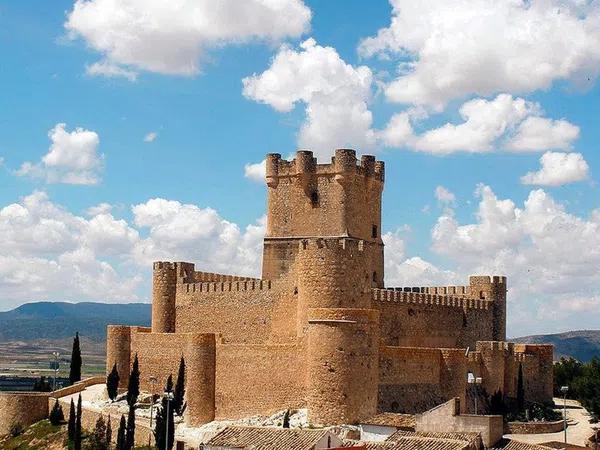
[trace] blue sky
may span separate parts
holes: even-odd
[[[258,273],[266,188],[260,180],[260,163],[266,152],[293,153],[298,147],[312,148],[319,157],[328,158],[335,147],[352,147],[386,161],[383,230],[386,234],[386,282],[396,285],[462,284],[470,273],[497,273],[509,276],[509,333],[518,334],[598,327],[600,304],[600,199],[597,182],[600,105],[597,78],[600,68],[600,13],[598,5],[555,1],[501,2],[479,0],[417,4],[404,0],[363,2],[343,1],[223,1],[219,12],[207,2],[182,1],[173,6],[135,0],[25,1],[0,3],[0,101],[0,228],[7,244],[0,247],[0,310],[29,301],[50,300],[149,301],[149,263],[155,259],[186,259],[206,270]]]

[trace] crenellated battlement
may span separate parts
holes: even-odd
[[[299,251],[324,249],[327,250],[335,250],[341,252],[346,252],[350,253],[363,252],[368,244],[363,240],[343,237],[345,238],[312,238],[302,239],[299,244]]]
[[[385,177],[385,166],[383,161],[377,161],[373,155],[363,155],[358,162],[355,151],[350,149],[337,149],[330,163],[318,164],[317,158],[313,156],[313,152],[304,150],[297,151],[295,158],[289,161],[284,159],[277,153],[269,153],[266,158],[266,179],[268,187],[276,187],[280,178],[302,178],[308,176],[334,176],[336,180],[341,181],[350,174],[371,178],[377,181],[383,182]]]
[[[393,289],[384,289],[372,288],[372,300],[382,302],[389,302],[426,305],[434,305],[448,307],[468,309],[478,309],[487,310],[493,307],[493,300],[473,298],[457,295],[452,295],[432,294],[424,292],[415,292],[401,291]]]
[[[426,293],[430,294],[451,295],[469,295],[469,286],[435,286],[433,287],[389,287],[385,289],[389,290],[393,290],[403,292],[407,292]]]
[[[248,279],[249,280],[233,281],[203,282],[189,283],[181,284],[183,292],[188,293],[225,292],[250,291],[259,290],[270,290],[272,286],[272,282],[270,280]]]
[[[195,283],[210,282],[219,282],[242,281],[262,281],[258,278],[233,275],[216,273],[200,271],[194,271],[194,275],[193,278]]]

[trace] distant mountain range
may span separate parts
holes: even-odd
[[[42,339],[49,340],[58,340],[72,337],[77,331],[88,339],[96,341],[104,341],[106,337],[106,328],[108,324],[116,324],[149,326],[151,322],[151,305],[142,303],[118,304],[93,303],[89,302],[77,303],[55,302],[39,302],[26,304],[7,312],[0,312],[0,341],[29,341]]]
[[[7,312],[0,312],[0,342],[14,341],[59,340],[70,338],[78,331],[85,338],[102,343],[106,338],[106,325],[111,324],[150,326],[151,320],[151,305],[143,303],[119,304],[91,303],[40,302],[26,304]],[[510,339],[511,342],[530,343],[550,343],[555,345],[555,359],[565,356],[571,356],[586,362],[594,356],[600,356],[600,330],[584,330],[553,334],[528,336]]]
[[[555,348],[554,358],[567,357],[571,356],[581,361],[587,362],[594,356],[600,357],[600,330],[582,330],[578,331],[571,331],[557,334],[539,335],[535,335],[509,339],[514,342],[527,343],[546,343],[553,344]]]

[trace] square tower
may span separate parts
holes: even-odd
[[[268,154],[266,161],[266,181],[268,188],[267,229],[264,241],[263,262],[263,279],[275,279],[287,272],[295,258],[299,240],[309,238],[328,238],[347,237],[363,240],[373,254],[371,272],[373,286],[383,287],[383,243],[381,237],[381,205],[384,180],[384,162],[375,160],[374,156],[364,155],[358,164],[355,151],[348,149],[337,149],[329,164],[319,164],[311,151],[298,151],[294,159],[290,161],[282,160],[280,154]]]

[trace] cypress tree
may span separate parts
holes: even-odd
[[[524,387],[523,370],[522,363],[519,363],[518,375],[517,382],[517,403],[518,411],[521,412],[524,410],[525,402],[525,394]]]
[[[126,450],[126,420],[123,414],[121,417],[117,435],[116,448],[116,450]]]
[[[161,399],[161,405],[157,410],[155,421],[155,426],[154,433],[157,450],[170,450],[173,448],[175,427],[173,401],[169,401],[166,396]],[[168,442],[165,442],[166,428],[167,421],[168,423]],[[167,406],[169,403],[168,412],[167,416]]]
[[[82,361],[80,347],[80,342],[78,332],[77,332],[73,342],[72,352],[71,356],[70,369],[69,379],[71,384],[76,382],[81,381],[81,375]]]
[[[111,419],[110,414],[108,417],[106,429],[106,436],[105,445],[106,449],[110,449],[112,437],[112,432]]]
[[[107,390],[109,398],[113,401],[115,400],[118,394],[118,389],[120,378],[117,367],[115,362],[111,371],[108,375],[106,381]]]
[[[282,427],[285,428],[290,428],[290,411],[288,410],[286,410],[285,414],[284,414]]]
[[[59,403],[58,399],[56,399],[55,403],[49,415],[49,420],[51,424],[56,426],[61,424],[64,420],[64,416],[62,408],[60,404]]]
[[[185,361],[182,355],[180,362],[177,379],[175,386],[174,395],[174,399],[172,403],[173,408],[179,416],[183,416],[186,407],[185,402]]]
[[[86,446],[86,450],[107,450],[106,441],[106,424],[101,414],[96,422],[94,431],[89,440],[89,444]]]
[[[124,450],[132,450],[135,445],[135,407],[130,405],[129,409],[127,421],[126,434],[125,445]]]
[[[75,436],[75,428],[76,418],[75,407],[73,399],[71,398],[69,415],[68,426],[68,440],[73,443]]]
[[[82,432],[81,416],[82,414],[82,399],[80,393],[78,397],[77,407],[77,411],[75,423],[75,429],[74,433],[73,446],[74,450],[81,450]]]
[[[165,392],[172,392],[173,390],[173,380],[172,375],[169,375],[167,381],[165,389]]]
[[[137,401],[140,391],[140,377],[138,357],[136,353],[129,380],[127,395],[127,402],[130,408],[134,406]]]

